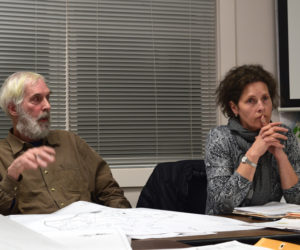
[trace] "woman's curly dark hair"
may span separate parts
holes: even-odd
[[[273,108],[277,108],[278,102],[277,83],[275,79],[272,74],[263,69],[262,65],[242,65],[231,69],[220,83],[216,90],[216,101],[218,105],[220,105],[222,113],[227,117],[231,118],[235,116],[231,109],[230,105],[230,101],[234,102],[237,105],[241,95],[246,85],[251,83],[258,82],[262,82],[266,84],[273,104]]]

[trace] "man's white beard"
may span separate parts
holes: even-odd
[[[18,130],[21,135],[32,140],[39,140],[44,138],[49,134],[50,126],[50,113],[48,112],[44,112],[39,116],[36,118],[32,118],[29,114],[25,113],[21,107],[18,111],[19,111],[19,119],[16,128]],[[43,122],[39,125],[38,121],[40,119],[42,118],[48,118],[48,122]]]

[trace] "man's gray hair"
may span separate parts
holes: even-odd
[[[22,103],[24,96],[24,91],[26,84],[30,83],[34,84],[35,83],[40,79],[45,80],[43,76],[37,73],[32,72],[20,71],[22,72],[18,72],[14,73],[7,78],[3,84],[0,90],[0,106],[4,112],[8,115],[9,115],[8,108],[9,104],[13,104],[16,106],[20,105]]]

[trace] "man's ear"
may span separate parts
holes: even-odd
[[[232,101],[230,101],[229,104],[231,109],[235,116],[236,118],[238,115],[238,108],[236,104]]]
[[[9,114],[13,117],[16,117],[18,114],[16,109],[16,105],[12,103],[11,102],[8,106],[8,110]]]

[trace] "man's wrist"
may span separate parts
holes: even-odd
[[[21,174],[19,173],[18,172],[15,168],[11,167],[10,166],[7,170],[7,175],[11,178],[17,181],[19,180]]]

